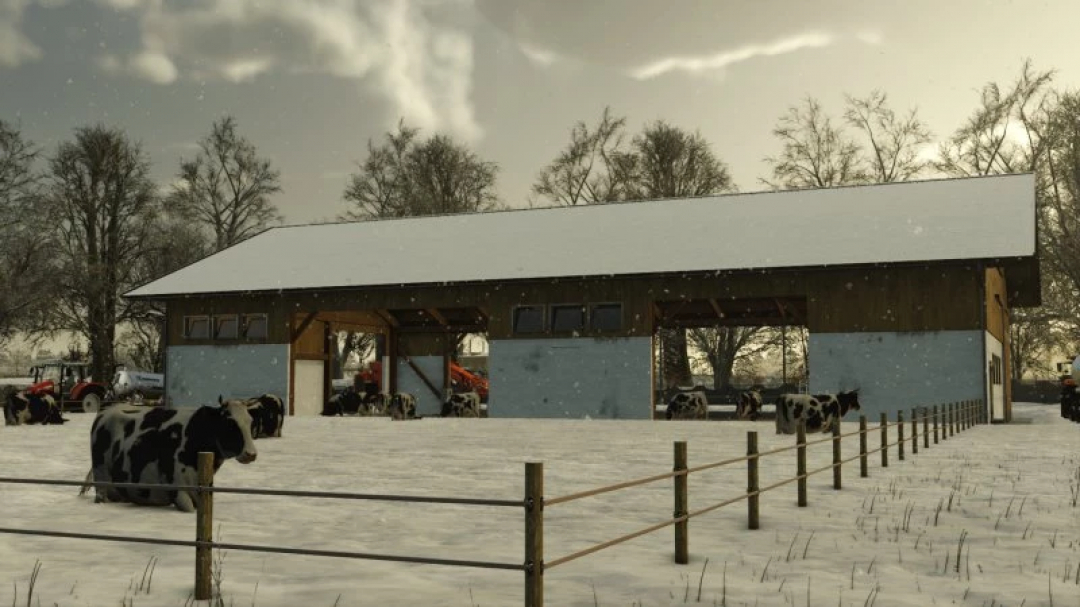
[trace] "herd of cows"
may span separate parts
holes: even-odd
[[[780,394],[776,401],[776,430],[778,434],[795,434],[800,421],[804,422],[806,432],[830,432],[848,412],[862,410],[858,398],[858,389],[831,394]],[[675,394],[668,402],[666,416],[668,420],[708,419],[708,405],[705,393],[701,391],[688,391]],[[751,390],[739,393],[736,406],[736,419],[755,421],[760,417],[763,401],[759,391]]]
[[[197,480],[197,462],[199,452],[213,453],[215,473],[229,458],[248,465],[257,458],[256,438],[281,438],[285,415],[283,399],[270,393],[251,398],[219,400],[218,404],[195,407],[151,406],[132,403],[112,403],[99,410],[91,426],[91,467],[79,495],[95,490],[95,503],[118,502],[160,506],[172,505],[185,513],[196,510],[195,491],[112,486],[108,483],[133,483],[153,485],[194,486]],[[831,395],[781,394],[776,401],[776,432],[793,435],[801,421],[808,432],[829,432],[849,411],[861,409],[856,390]],[[333,396],[325,405],[322,415],[389,415],[393,420],[416,419],[416,397],[407,393],[363,395],[353,390]],[[5,425],[61,424],[66,421],[53,396],[9,390],[4,401]],[[708,419],[708,404],[702,391],[682,392],[669,399],[667,419]],[[452,394],[442,403],[441,417],[480,417],[480,397],[474,392]],[[760,416],[763,401],[759,392],[749,391],[739,394],[736,412],[738,419],[754,421]]]

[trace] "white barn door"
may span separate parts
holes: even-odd
[[[298,416],[315,416],[321,413],[324,402],[324,368],[325,362],[320,360],[294,360],[294,414]]]
[[[986,337],[986,371],[987,387],[986,391],[992,421],[1000,422],[1005,421],[1004,385],[1003,346],[995,337],[987,332]]]

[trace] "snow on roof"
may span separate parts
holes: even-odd
[[[1025,174],[759,193],[371,221],[276,227],[127,293],[132,297],[350,287],[395,286],[418,284],[751,269],[1020,257],[1035,255],[1035,220],[1034,175]]]

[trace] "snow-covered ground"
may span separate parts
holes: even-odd
[[[762,495],[761,530],[747,531],[744,501],[690,521],[690,565],[674,565],[672,527],[546,571],[547,606],[678,605],[697,602],[700,585],[701,604],[779,606],[1080,605],[1080,426],[1059,418],[1057,406],[1016,404],[1016,424],[975,427],[899,463],[894,447],[886,470],[874,454],[869,479],[859,479],[857,461],[844,468],[844,490],[834,491],[827,471],[809,480],[809,508],[797,509],[794,483]],[[794,436],[776,436],[771,422],[430,419],[401,423],[382,418],[288,418],[282,439],[259,440],[259,460],[247,466],[228,461],[216,477],[216,485],[521,499],[524,461],[544,461],[548,497],[671,470],[672,441],[688,440],[690,466],[745,454],[746,431],[758,430],[761,451],[793,443]],[[522,512],[518,509],[221,495],[216,497],[214,515],[220,541],[519,563],[523,559]],[[523,604],[521,572],[225,551],[220,567],[224,605],[295,605],[510,606]],[[193,585],[194,549],[6,535],[0,537],[0,605],[23,604],[35,560],[41,560],[33,604],[66,606],[133,605],[185,605]],[[194,539],[195,516],[173,510],[94,503],[70,487],[36,487],[0,484],[1,526]],[[672,514],[671,480],[547,508],[544,543],[548,560],[661,521]],[[81,480],[88,469],[88,416],[72,413],[67,426],[0,427],[0,460],[6,475]],[[745,463],[690,476],[691,510],[745,492]],[[794,474],[794,451],[762,459],[762,486]],[[831,448],[826,444],[810,447],[810,470],[828,464]],[[158,559],[148,591],[143,574],[152,556]],[[858,440],[846,439],[844,457],[857,454]]]

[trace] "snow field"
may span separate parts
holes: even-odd
[[[834,492],[829,470],[808,479],[809,507],[797,508],[795,483],[761,495],[761,530],[748,531],[744,500],[690,521],[690,564],[674,565],[671,527],[546,571],[547,606],[679,605],[698,601],[710,605],[1050,605],[1075,605],[1080,592],[1080,426],[1059,418],[1057,406],[1015,404],[1016,424],[975,427],[929,448],[900,462],[891,447],[889,468],[880,469],[880,454],[871,455],[870,478],[859,479],[857,460],[844,466],[844,489]],[[259,459],[246,467],[230,460],[216,476],[215,485],[509,499],[523,497],[525,461],[545,462],[545,493],[549,498],[671,470],[673,441],[687,440],[690,466],[745,455],[747,431],[758,431],[759,451],[794,444],[794,436],[776,436],[772,422],[430,419],[402,423],[380,418],[318,418],[287,418],[283,438],[259,440]],[[219,540],[239,543],[519,563],[523,560],[522,509],[290,498],[221,494],[215,497],[214,518]],[[218,550],[224,604],[295,605],[513,606],[522,604],[523,574],[516,572]],[[42,561],[34,595],[45,605],[186,605],[193,586],[194,549],[0,534],[0,604],[23,603],[35,559]],[[194,540],[195,516],[173,510],[95,503],[72,488],[0,484],[3,526]],[[551,507],[545,510],[545,557],[547,561],[665,520],[673,511],[671,479]],[[0,460],[10,476],[81,480],[89,469],[89,416],[70,414],[67,425],[0,428]],[[691,511],[746,492],[746,464],[742,463],[689,476]],[[795,451],[760,459],[761,487],[795,475]],[[809,470],[831,463],[831,444],[808,447]],[[149,592],[138,590],[151,556],[157,558]],[[843,440],[843,457],[858,455],[857,436]],[[857,418],[849,416],[841,431],[857,430]],[[880,444],[873,419],[869,447]]]

